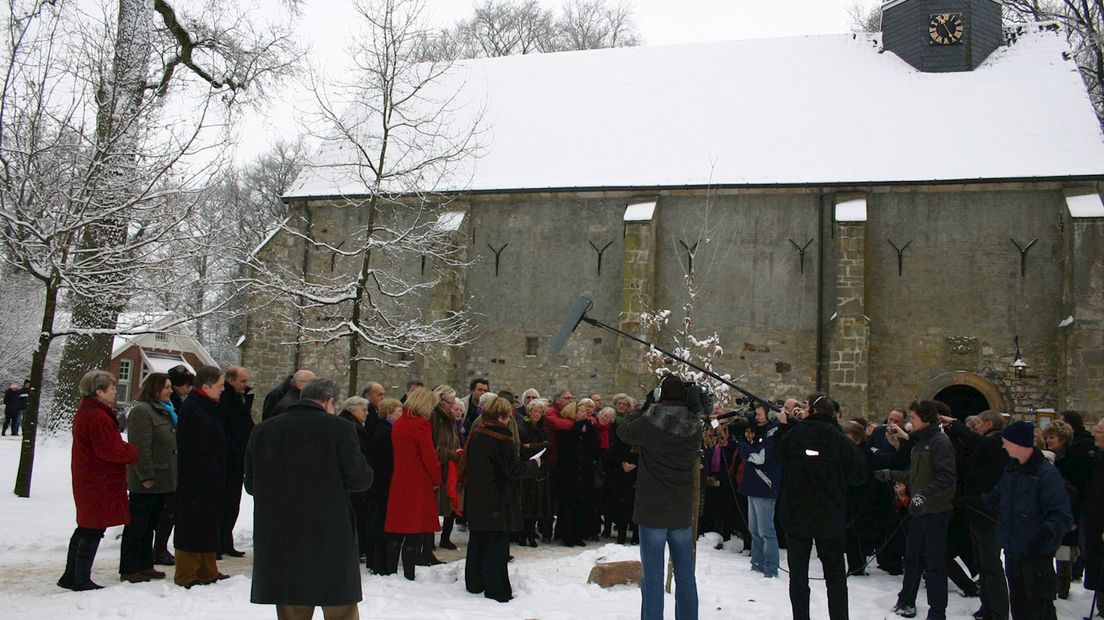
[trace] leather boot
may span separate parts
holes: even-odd
[[[66,566],[63,574],[56,584],[60,587],[70,589],[74,589],[74,575],[76,563],[76,553],[78,541],[78,536],[74,532],[69,542],[67,554]]]
[[[100,538],[79,537],[77,542],[73,578],[73,585],[70,589],[76,591],[83,591],[101,589],[103,587],[91,581],[91,571],[100,542]]]
[[[626,544],[627,540],[626,529],[624,528],[618,528],[616,543],[622,545]]]
[[[423,535],[421,550],[421,560],[416,564],[424,566],[433,566],[445,563],[437,558],[433,552],[434,546],[434,533],[428,533]]]
[[[409,580],[415,581],[415,569],[418,551],[417,547],[413,546],[409,546],[404,544],[401,550],[401,558],[404,577]]]

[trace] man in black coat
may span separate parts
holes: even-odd
[[[1005,420],[1000,412],[988,410],[980,413],[976,432],[969,430],[962,421],[946,416],[940,417],[945,433],[964,453],[961,482],[961,497],[979,497],[990,492],[997,486],[1009,461],[1008,453],[1003,448],[1001,435]],[[979,620],[1007,620],[1009,615],[1009,597],[997,536],[996,512],[990,508],[979,505],[966,507],[974,560],[979,573],[979,586],[980,608],[973,616]]]
[[[309,370],[302,369],[295,372],[291,377],[287,388],[276,404],[270,409],[262,413],[262,421],[278,416],[286,411],[300,400],[301,396],[301,391],[307,383],[315,378],[315,374]],[[265,405],[267,408],[268,402],[268,398],[267,396]]]
[[[278,618],[311,618],[316,605],[322,606],[327,619],[358,619],[357,604],[362,598],[356,534],[349,494],[368,490],[372,484],[372,471],[362,455],[354,428],[346,421],[332,415],[338,390],[333,380],[315,379],[302,388],[302,399],[282,414],[255,427],[246,452],[244,489],[255,497],[254,524],[254,562],[251,603],[276,605]]]
[[[179,412],[177,435],[178,463],[178,478],[174,544],[176,551],[174,579],[177,585],[188,587],[210,583],[226,577],[217,570],[216,557],[220,544],[220,534],[226,485],[227,447],[224,427],[216,409],[224,388],[224,378],[221,370],[212,366],[203,366],[195,375],[194,388]]]
[[[254,396],[251,392],[249,370],[240,366],[232,366],[226,369],[225,380],[225,388],[219,404],[219,413],[224,425],[228,452],[226,494],[220,536],[220,553],[234,557],[243,557],[245,553],[234,548],[233,531],[239,514],[243,483],[245,450],[254,424],[251,412]]]
[[[1097,613],[1104,616],[1104,571],[1104,420],[1094,426],[1092,432],[1094,443],[1092,454],[1093,462],[1089,485],[1083,499],[1084,509],[1082,513],[1081,529],[1085,537],[1085,568],[1083,584],[1086,589],[1096,591]]]
[[[853,442],[845,436],[836,421],[833,401],[824,395],[812,393],[809,397],[809,416],[797,425],[785,415],[779,415],[779,421],[791,428],[779,439],[778,450],[781,457],[784,475],[780,499],[781,520],[787,535],[788,566],[790,571],[789,592],[794,620],[809,620],[809,602],[808,569],[812,546],[815,542],[825,577],[830,619],[845,620],[849,617],[845,561],[845,529],[849,487],[864,483],[866,467],[864,456]]]
[[[371,441],[369,453],[370,457],[369,463],[374,473],[374,482],[367,494],[367,502],[369,541],[367,552],[367,566],[373,573],[381,575],[394,574],[397,569],[401,537],[393,542],[393,564],[389,558],[388,536],[384,530],[390,486],[394,466],[391,431],[394,424],[403,413],[399,401],[387,399],[380,402],[380,411],[381,417]]]

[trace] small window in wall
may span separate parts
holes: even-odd
[[[1098,193],[1087,193],[1078,195],[1070,195],[1066,196],[1066,201],[1071,217],[1076,218],[1093,218],[1104,217],[1104,203]]]
[[[121,403],[129,402],[130,398],[130,388],[132,373],[132,362],[129,360],[120,360],[118,375],[118,388],[117,401]]]
[[[154,340],[158,342],[169,342],[169,335],[162,333],[155,333],[154,336]]]
[[[834,218],[836,222],[867,222],[867,202],[865,194],[841,194],[837,196],[834,213]]]
[[[526,337],[525,341],[525,355],[529,357],[534,357],[538,355],[539,343],[539,337]]]

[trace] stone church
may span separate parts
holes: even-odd
[[[465,307],[475,314],[478,331],[469,345],[402,361],[408,368],[361,367],[358,385],[378,379],[395,395],[411,376],[465,390],[472,377],[488,377],[493,389],[555,388],[640,395],[654,383],[645,370],[642,346],[581,324],[559,359],[548,360],[547,345],[581,290],[594,292],[593,318],[670,347],[674,327],[655,333],[640,322],[640,312],[670,309],[673,325],[680,323],[693,276],[693,332],[700,338],[717,333],[724,351],[715,367],[752,392],[771,400],[822,389],[844,404],[846,414],[877,416],[914,398],[941,398],[961,416],[991,408],[1031,416],[1069,407],[1099,415],[1104,385],[1104,137],[1065,39],[1052,24],[1002,28],[999,0],[892,0],[884,5],[883,32],[601,50],[464,61],[456,88],[481,103],[490,127],[482,154],[450,194],[451,220],[470,260],[417,302],[429,319]],[[296,344],[296,325],[251,316],[242,358],[265,391],[298,366],[347,382],[348,343]],[[344,199],[365,195],[365,187],[324,165],[342,154],[324,151],[285,201],[307,234],[337,241],[365,217]],[[258,257],[310,273],[341,266],[289,234],[276,234],[258,250]]]

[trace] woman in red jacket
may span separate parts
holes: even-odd
[[[394,469],[389,493],[385,531],[393,535],[389,549],[389,563],[392,570],[397,569],[400,543],[404,577],[414,580],[419,551],[427,538],[432,545],[433,533],[440,530],[436,489],[442,484],[441,467],[433,444],[430,418],[439,401],[438,396],[428,389],[418,388],[408,394],[401,417],[396,421],[391,432]]]
[[[78,386],[82,397],[73,421],[72,470],[72,484],[76,510],[77,526],[69,543],[66,568],[57,585],[77,592],[103,588],[91,581],[91,570],[100,541],[107,527],[129,523],[130,519],[127,494],[126,465],[135,463],[138,458],[138,449],[122,440],[113,408],[117,392],[117,379],[109,373],[101,370],[93,370],[84,375]]]

